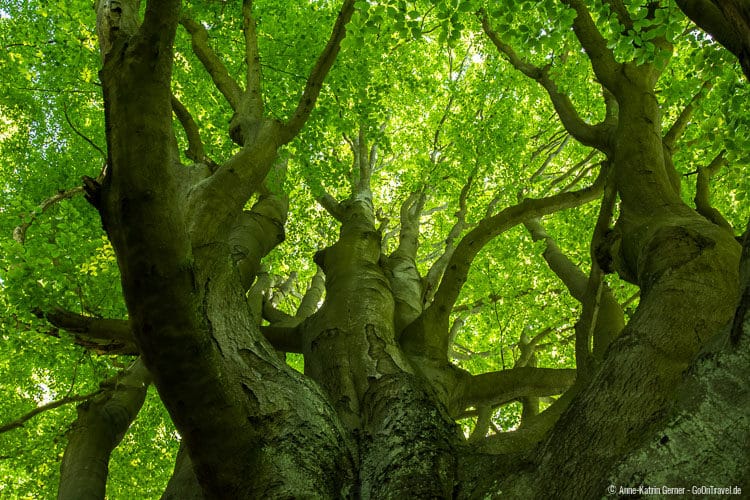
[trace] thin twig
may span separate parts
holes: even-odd
[[[4,424],[0,426],[0,433],[2,433],[21,427],[29,420],[38,414],[75,402],[84,401],[93,397],[102,392],[102,388],[91,393],[83,395],[70,396],[39,406],[15,420]]]

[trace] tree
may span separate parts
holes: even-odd
[[[64,396],[7,423],[2,430],[20,429],[36,415],[83,399],[66,433],[58,498],[101,498],[107,485],[109,457],[119,449],[138,450],[132,468],[143,462],[145,443],[126,442],[131,423],[161,430],[165,456],[175,464],[163,498],[363,497],[368,498],[428,498],[494,496],[599,497],[642,486],[724,486],[748,488],[748,357],[748,233],[740,234],[746,218],[748,120],[747,93],[730,56],[687,23],[681,12],[669,2],[546,2],[538,4],[519,2],[491,12],[472,2],[314,2],[306,6],[244,0],[241,6],[124,1],[96,2],[96,21],[76,3],[61,9],[4,3],[0,9],[12,83],[5,92],[4,152],[17,166],[6,176],[7,213],[28,213],[23,221],[8,221],[3,264],[4,328],[25,334],[4,338],[24,355],[33,341],[50,345],[59,371],[40,380],[40,355],[23,364],[33,387]],[[152,383],[177,432],[172,440],[155,414],[139,415]],[[100,353],[78,388],[72,355]],[[83,175],[83,186],[47,192],[69,175]],[[101,99],[75,91],[74,78],[101,89]],[[55,161],[67,167],[58,179],[44,173],[42,164]],[[54,344],[33,332],[64,338]],[[11,22],[30,32],[12,35]],[[121,295],[110,284],[119,275]]]

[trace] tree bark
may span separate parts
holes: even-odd
[[[120,442],[143,404],[149,382],[149,375],[140,358],[129,368],[113,379],[101,384],[103,392],[78,406],[78,417],[67,434],[68,442],[62,462],[58,496],[59,500],[91,500],[104,498],[108,471],[108,465],[111,453]]]

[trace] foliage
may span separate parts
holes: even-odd
[[[338,225],[315,201],[324,191],[339,199],[347,198],[353,170],[348,142],[361,131],[378,146],[379,159],[372,183],[382,231],[394,249],[400,204],[413,192],[427,192],[417,264],[424,274],[444,248],[446,238],[457,219],[462,188],[472,179],[466,203],[467,228],[525,196],[537,197],[592,183],[595,172],[585,170],[602,159],[566,136],[543,89],[511,67],[482,32],[474,1],[412,2],[393,0],[382,2],[360,1],[342,50],[309,122],[300,137],[286,147],[289,161],[286,189],[291,203],[285,242],[264,259],[265,270],[275,278],[280,309],[293,314],[315,271],[313,254],[336,240]],[[116,261],[96,213],[80,195],[41,210],[38,205],[57,192],[79,185],[81,176],[97,177],[102,167],[105,144],[94,13],[87,2],[39,3],[0,0],[0,154],[4,160],[0,177],[0,328],[2,332],[0,421],[10,421],[38,405],[67,395],[88,393],[128,363],[128,357],[95,355],[37,316],[56,307],[101,318],[126,318]],[[688,24],[676,7],[667,2],[652,15],[638,1],[624,2],[636,17],[633,26],[623,27],[606,2],[594,2],[594,17],[619,59],[670,65],[656,87],[667,130],[695,95],[701,96],[674,157],[686,201],[693,204],[695,172],[724,150],[727,164],[712,181],[712,202],[739,231],[748,217],[750,120],[749,91],[730,55]],[[519,226],[494,240],[476,259],[451,319],[463,322],[452,349],[458,364],[473,373],[511,368],[520,355],[519,338],[550,329],[536,360],[541,367],[575,367],[573,328],[581,308],[540,256],[544,247]],[[558,87],[569,94],[582,117],[592,123],[603,118],[605,109],[594,75],[570,28],[575,13],[558,2],[526,2],[505,0],[488,13],[497,31],[523,58],[537,65],[547,64]],[[277,119],[289,118],[313,61],[322,48],[337,13],[338,1],[282,2],[263,0],[255,3],[267,109]],[[73,404],[44,413],[0,438],[0,495],[4,498],[46,498],[54,495],[67,428],[75,417]],[[158,498],[171,472],[178,438],[153,389],[145,407],[113,457],[108,490],[109,498]],[[200,125],[208,158],[227,157],[234,147],[225,132],[232,112],[203,70],[185,30],[179,30],[172,89]],[[231,74],[244,72],[239,9],[229,2],[185,2],[185,12],[202,23]],[[590,205],[558,213],[544,221],[548,233],[585,274],[590,270],[589,245],[598,207]],[[521,409],[515,405],[502,408],[493,419],[500,429],[512,428]],[[612,276],[609,284],[621,304],[632,298],[636,289]],[[11,238],[15,227],[30,221],[24,244]],[[291,273],[297,273],[291,293],[278,289]],[[670,52],[653,44],[661,36],[675,46]],[[175,127],[181,151],[188,142],[180,126]]]

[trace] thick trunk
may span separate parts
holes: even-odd
[[[532,488],[539,496],[597,498],[606,491],[607,479],[618,461],[642,443],[649,430],[663,422],[684,372],[700,349],[732,318],[737,298],[739,246],[729,232],[713,224],[682,203],[674,190],[664,161],[660,133],[659,109],[652,90],[624,85],[619,91],[620,123],[615,138],[615,150],[612,160],[621,201],[621,215],[616,229],[621,237],[618,272],[641,287],[641,301],[635,315],[609,350],[592,380],[575,398],[537,454],[540,466],[533,486],[522,479],[515,488]],[[632,81],[645,82],[647,77],[633,74]]]
[[[454,484],[455,464],[453,448],[461,441],[455,424],[427,384],[418,376],[396,342],[395,301],[382,264],[380,234],[375,230],[371,203],[366,197],[349,201],[348,216],[343,220],[340,238],[336,244],[319,253],[317,260],[326,273],[326,303],[304,326],[305,372],[324,387],[343,422],[358,442],[359,494],[362,498],[450,498]]]
[[[747,384],[750,374],[750,342],[746,341],[750,332],[750,321],[745,321],[745,340],[737,348],[730,343],[728,327],[714,338],[691,366],[687,377],[676,392],[676,399],[664,409],[670,411],[667,421],[645,436],[639,447],[622,457],[607,480],[609,484],[636,487],[640,485],[667,485],[687,487],[689,495],[693,486],[740,487],[744,493],[750,490],[750,394]]]
[[[331,407],[316,387],[282,363],[260,333],[245,300],[245,290],[230,254],[229,233],[245,200],[232,199],[230,205],[217,196],[214,201],[225,208],[232,204],[239,206],[235,219],[227,220],[232,207],[215,214],[216,221],[205,218],[200,210],[188,210],[175,176],[180,175],[173,149],[170,99],[171,45],[179,13],[179,1],[148,5],[142,26],[122,30],[116,25],[103,34],[104,64],[101,74],[106,113],[109,168],[100,192],[102,219],[118,256],[123,289],[137,345],[165,404],[188,449],[199,482],[208,496],[241,498],[274,496],[323,497],[338,496],[351,487],[353,474],[348,442]],[[260,144],[248,144],[221,173],[232,176],[249,160],[253,172],[267,171],[275,156],[272,126],[256,136]],[[113,7],[103,2],[99,17],[112,18],[138,9],[134,3],[124,2]],[[197,184],[205,189],[191,191],[191,203],[207,194],[221,176]],[[253,185],[233,186],[252,193]],[[248,159],[257,150],[259,157]]]

